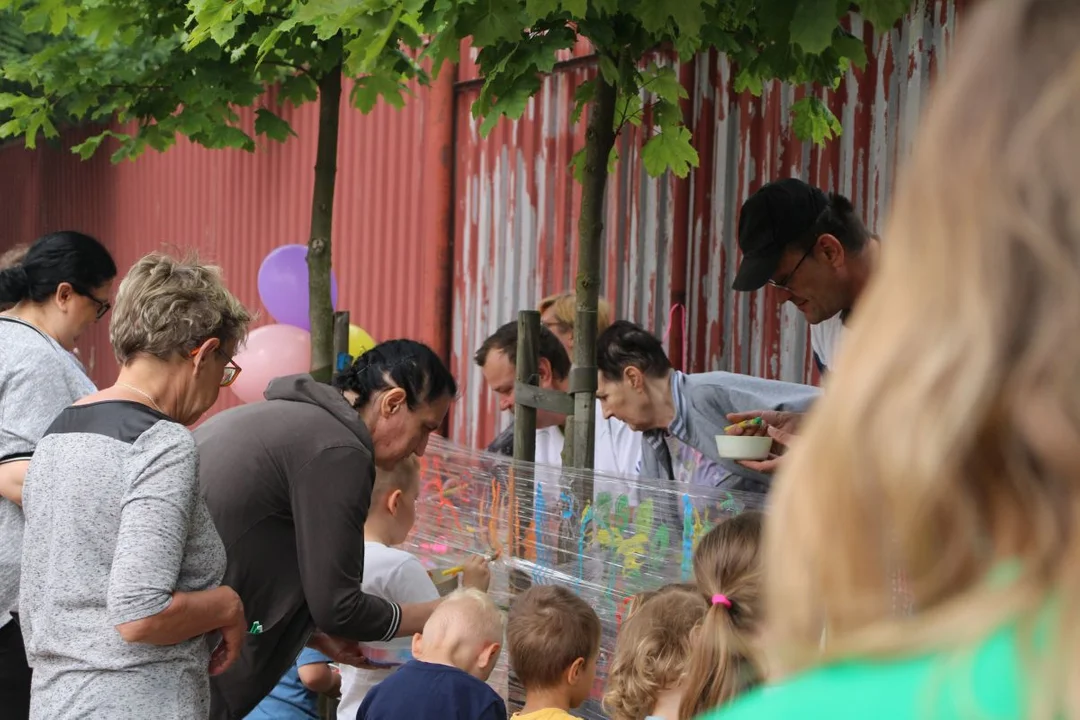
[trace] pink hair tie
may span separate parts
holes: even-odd
[[[714,594],[711,600],[713,605],[719,604],[724,606],[729,609],[732,607],[732,603],[726,595],[722,594]]]

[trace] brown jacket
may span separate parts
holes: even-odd
[[[194,431],[200,452],[200,482],[203,495],[227,551],[228,563],[224,583],[236,590],[243,602],[249,631],[240,660],[227,672],[212,679],[212,720],[242,719],[265,697],[292,664],[315,628],[330,634],[362,641],[384,641],[395,637],[401,620],[399,606],[362,592],[364,527],[374,481],[373,442],[358,414],[335,390],[304,375],[275,379],[264,393],[268,401],[230,409],[212,418]]]

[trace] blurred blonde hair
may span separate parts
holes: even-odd
[[[448,595],[431,614],[423,629],[424,642],[432,646],[472,642],[499,644],[503,642],[505,627],[505,617],[488,594],[474,588],[461,588]]]
[[[406,492],[419,484],[420,464],[417,456],[413,454],[401,461],[393,469],[376,468],[375,480],[372,495],[372,509],[376,498],[380,498],[396,490]]]
[[[576,295],[572,293],[561,293],[546,297],[538,304],[538,312],[543,313],[551,309],[558,322],[568,330],[573,331],[576,321]],[[612,321],[611,305],[604,299],[600,297],[597,308],[597,335],[603,333],[610,325]]]
[[[762,602],[761,540],[763,531],[763,515],[758,512],[744,512],[717,525],[702,538],[695,549],[693,561],[695,579],[699,592],[708,599],[709,605],[689,658],[689,669],[679,710],[679,720],[687,720],[730,701],[759,682],[763,674],[760,641]],[[722,593],[732,606],[712,602],[713,597]]]
[[[692,633],[705,615],[708,605],[701,593],[691,586],[669,585],[658,590],[642,593],[632,601],[629,613],[618,634],[603,702],[604,708],[613,720],[640,720],[652,712],[660,693],[677,685],[685,674],[692,643]]]
[[[1024,670],[1034,683],[1025,717],[1080,716],[1080,684],[1064,682],[1080,674],[1080,317],[1080,162],[1080,3],[1070,0],[996,0],[978,6],[942,81],[897,192],[876,277],[859,305],[832,377],[775,487],[766,539],[768,646],[776,670],[787,673],[847,656],[878,658],[960,647],[984,638],[1009,617],[1032,617],[1054,596],[1054,643],[1026,656]],[[901,571],[914,608],[910,617],[895,613],[890,578]],[[992,570],[1017,559],[1018,576],[1009,583],[988,582]],[[1022,625],[1021,644],[1031,648],[1030,628]],[[829,631],[823,657],[820,645],[823,626]]]
[[[150,253],[136,262],[120,284],[110,323],[110,338],[118,363],[124,366],[140,353],[168,360],[176,354],[186,355],[209,338],[218,338],[223,346],[243,343],[252,314],[225,288],[219,267],[200,264],[194,255],[185,260],[179,260],[161,253]]]

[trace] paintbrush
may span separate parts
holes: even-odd
[[[765,423],[760,416],[727,426],[723,429],[725,433],[736,428],[744,428],[763,425]]]
[[[464,565],[459,565],[443,570],[441,574],[445,577],[459,574],[464,571]],[[495,560],[501,555],[498,550],[490,552],[486,557],[489,563]]]

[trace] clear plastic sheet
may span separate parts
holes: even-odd
[[[474,450],[433,437],[421,462],[421,490],[415,528],[406,545],[438,578],[443,570],[460,564],[469,554],[502,553],[492,567],[491,594],[499,606],[508,610],[512,597],[511,584],[562,584],[586,600],[601,617],[603,632],[597,678],[590,701],[575,713],[584,718],[606,718],[600,707],[609,662],[627,599],[636,593],[692,578],[692,552],[697,540],[715,524],[746,509],[761,509],[762,495],[727,491],[711,486],[705,462],[685,452],[681,457],[683,481],[619,477],[589,472],[596,486],[627,488],[627,494],[598,493],[595,502],[580,508],[571,489],[586,478],[586,472],[515,462],[509,458]],[[513,705],[521,696],[521,689],[510,685],[506,652],[489,682]],[[532,511],[516,502],[515,491],[520,483],[534,483]],[[695,462],[702,464],[702,473],[696,473]]]

